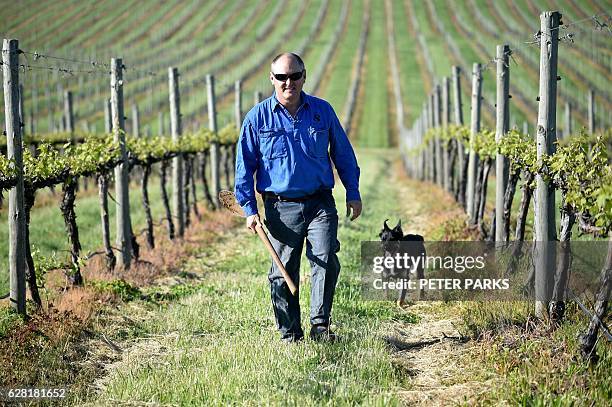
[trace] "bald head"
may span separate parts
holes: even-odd
[[[289,64],[296,64],[300,70],[304,70],[305,66],[303,61],[299,55],[289,52],[285,52],[287,53],[282,53],[276,56],[272,61],[271,65],[271,69],[274,73],[274,67],[277,62],[289,62]]]
[[[300,103],[301,93],[306,77],[306,71],[303,61],[297,54],[291,53],[282,53],[274,58],[271,65],[270,80],[275,89],[276,97],[280,103],[288,109],[291,114],[295,112]]]

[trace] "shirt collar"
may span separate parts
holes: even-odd
[[[309,103],[310,95],[307,94],[302,90],[300,94],[302,103],[298,108],[298,109],[303,106],[305,107],[303,108],[309,107]],[[275,110],[279,107],[282,106],[280,102],[277,98],[276,96],[276,92],[274,90],[272,97],[272,109]]]

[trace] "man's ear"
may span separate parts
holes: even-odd
[[[304,69],[303,77],[304,83],[306,80],[306,69]]]
[[[269,78],[272,84],[274,84],[274,77],[271,71],[269,77]]]

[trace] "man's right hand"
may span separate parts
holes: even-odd
[[[262,226],[258,213],[253,215],[251,215],[246,218],[246,228],[252,231],[252,233],[257,233],[256,230],[257,225]]]

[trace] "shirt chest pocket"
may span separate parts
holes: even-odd
[[[323,129],[315,128],[310,128],[308,132],[310,141],[311,151],[312,155],[319,158],[326,158],[328,154],[329,138],[329,130],[324,128]]]
[[[285,130],[282,128],[263,128],[259,130],[260,151],[264,159],[274,159],[288,156],[287,155],[287,136]]]

